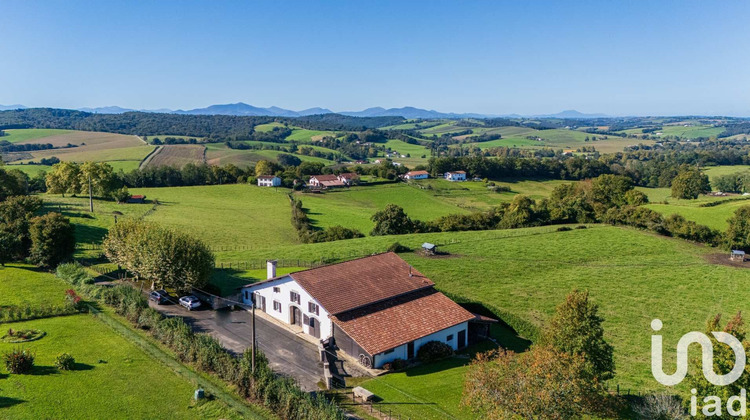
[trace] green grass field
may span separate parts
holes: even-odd
[[[246,184],[231,184],[233,185],[131,189],[132,194],[145,194],[149,200],[158,199],[161,204],[146,220],[185,230],[214,246],[222,246],[239,245],[260,248],[285,244],[296,243],[296,233],[290,222],[291,212],[287,194],[289,190],[281,188],[264,188]]]
[[[323,194],[296,194],[303,204],[315,226],[323,228],[338,225],[359,230],[367,235],[375,224],[369,219],[375,212],[384,209],[387,204],[396,204],[402,207],[412,218],[420,220],[430,220],[447,214],[468,212],[463,209],[447,203],[425,191],[401,183],[375,186],[353,187],[349,189],[329,190]]]
[[[284,127],[284,124],[276,122],[271,122],[273,123],[261,124],[254,127],[254,130],[258,132],[268,132],[273,130],[274,128],[279,127]]]
[[[45,305],[62,305],[65,300],[65,291],[71,287],[53,278],[48,274],[31,266],[20,264],[9,264],[4,267],[0,267],[0,294],[3,298],[1,305],[21,305],[27,303],[32,306]]]
[[[70,134],[76,132],[71,130],[51,129],[8,129],[3,131],[8,135],[0,137],[0,141],[7,141],[11,143],[16,143],[39,139],[46,137]]]
[[[331,131],[315,130],[311,130],[300,128],[292,128],[292,132],[289,136],[284,139],[287,141],[295,141],[303,143],[311,142],[314,137],[323,136],[329,136],[336,137],[336,133]]]
[[[716,127],[705,125],[691,125],[685,126],[681,124],[679,125],[673,125],[663,126],[663,130],[660,130],[662,136],[676,136],[684,138],[693,138],[704,137],[708,138],[712,137],[714,138],[719,134],[726,130],[724,127]]]
[[[750,171],[750,165],[736,165],[732,166],[715,166],[702,168],[704,173],[709,176],[709,181],[713,182],[715,178],[720,176],[740,173]]]
[[[697,223],[722,231],[726,230],[728,226],[727,220],[731,217],[738,208],[745,206],[750,205],[750,197],[737,196],[721,198],[716,196],[716,199],[725,199],[732,198],[737,200],[730,201],[711,207],[699,207],[701,201],[679,200],[670,199],[668,204],[654,203],[645,206],[664,215],[677,214],[682,216]]]
[[[46,172],[50,170],[52,166],[44,165],[29,165],[11,164],[6,166],[3,168],[8,169],[16,169],[21,171],[25,173],[30,177],[34,177],[41,172]]]

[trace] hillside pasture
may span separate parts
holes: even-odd
[[[16,169],[21,171],[28,175],[29,177],[33,177],[40,173],[47,172],[53,167],[49,165],[32,165],[12,164],[8,164],[3,168],[8,170],[12,169]]]
[[[708,138],[713,138],[725,131],[725,127],[716,127],[709,125],[676,124],[678,125],[665,125],[662,130],[658,131],[662,133],[660,136],[679,136],[677,137],[692,139],[701,137]]]
[[[669,199],[668,204],[656,203],[647,204],[646,207],[658,212],[665,216],[676,214],[683,216],[686,219],[722,231],[726,230],[728,226],[727,220],[732,216],[737,209],[744,206],[750,205],[750,197],[736,196],[728,197],[712,197],[714,201],[726,200],[726,202],[710,207],[700,207],[700,205],[710,201],[706,200],[683,200]]]
[[[290,222],[291,215],[290,204],[287,195],[289,190],[281,188],[264,188],[246,184],[161,188],[140,188],[130,190],[134,194],[145,194],[150,200],[158,199],[161,204],[145,220],[189,232],[211,246],[241,246],[253,248],[266,248],[272,246],[297,243],[297,235]]]
[[[281,123],[277,122],[273,122],[271,123],[256,125],[253,129],[257,132],[267,132],[271,131],[275,128],[280,128],[285,127],[285,125]]]
[[[718,177],[720,176],[736,174],[750,171],[750,165],[736,165],[732,166],[728,165],[722,166],[714,166],[702,168],[702,170],[705,174],[709,176],[709,180],[712,182]]]
[[[52,129],[7,129],[3,131],[7,134],[0,137],[0,141],[7,141],[11,143],[18,143],[31,142],[36,139],[47,138],[55,136],[61,136],[73,134],[77,132],[72,130]]]
[[[39,136],[38,130],[33,130],[33,136],[26,135],[27,139],[18,143],[23,144],[51,144],[59,149],[53,149],[25,152],[23,158],[16,163],[38,162],[42,158],[56,157],[63,161],[82,162],[88,161],[107,162],[120,169],[127,170],[137,168],[140,162],[153,150],[154,146],[147,145],[137,136],[108,133],[56,130],[51,131],[51,135],[43,137]],[[76,147],[65,147],[69,144]],[[64,134],[57,133],[63,131]]]
[[[372,186],[362,186],[345,189],[330,189],[323,194],[307,194],[297,193],[297,198],[301,199],[304,207],[308,212],[308,216],[315,226],[322,228],[338,225],[359,230],[367,235],[372,229],[374,224],[370,219],[375,212],[383,209],[389,204],[396,204],[404,208],[408,215],[417,220],[429,220],[452,213],[466,213],[467,210],[451,205],[423,190],[417,189],[401,183]]]
[[[295,141],[301,143],[307,143],[318,140],[325,136],[337,137],[337,133],[332,131],[316,130],[311,130],[300,128],[294,127],[291,134],[284,139],[288,142]]]
[[[206,148],[201,145],[165,145],[160,147],[157,151],[153,153],[143,165],[145,167],[154,166],[152,167],[165,166],[182,167],[189,163],[200,164],[206,162]]]

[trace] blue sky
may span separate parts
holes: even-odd
[[[29,106],[78,107],[116,105],[133,108],[192,108],[240,101],[256,105],[300,109],[319,106],[341,111],[377,106],[390,107],[413,106],[449,112],[514,113],[526,114],[551,113],[565,109],[621,115],[721,114],[750,116],[750,2],[744,1],[550,1],[320,1],[20,1],[0,0],[0,104],[23,104]]]

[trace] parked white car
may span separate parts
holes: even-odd
[[[179,299],[179,304],[189,310],[189,311],[193,309],[197,308],[201,306],[201,303],[198,298],[192,295],[187,295],[189,296],[184,296]]]

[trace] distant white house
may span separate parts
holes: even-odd
[[[276,187],[281,186],[281,178],[276,176],[268,175],[261,175],[257,177],[257,185],[263,187]]]
[[[454,171],[452,172],[446,172],[444,176],[446,180],[451,181],[465,181],[466,179],[466,172],[464,171]]]
[[[441,341],[456,350],[469,345],[469,324],[475,320],[475,316],[435,289],[433,282],[392,252],[283,275],[277,277],[275,260],[267,262],[267,280],[249,284],[241,288],[242,302],[255,305],[257,309],[301,332],[323,341],[334,342],[336,347],[359,360],[364,366],[379,368],[395,359],[413,360],[422,345],[430,341]]]
[[[410,172],[405,173],[404,178],[408,180],[416,180],[425,179],[429,178],[429,173],[426,171],[410,171]]]

